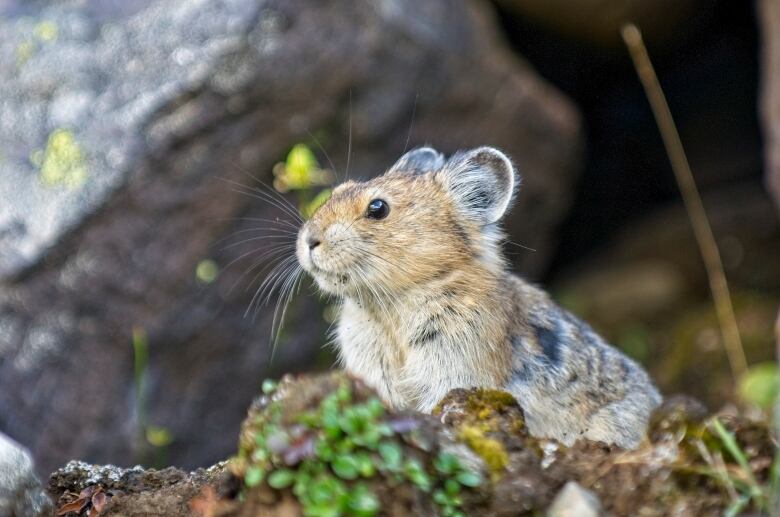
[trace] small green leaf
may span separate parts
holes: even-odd
[[[448,494],[452,496],[456,495],[460,492],[461,486],[459,482],[454,479],[447,479],[444,484],[445,490]]]
[[[371,477],[375,474],[375,467],[371,457],[367,454],[363,453],[355,456],[358,464],[358,469],[361,476],[366,478]]]
[[[336,445],[337,452],[341,454],[348,454],[352,452],[355,448],[355,444],[353,440],[349,437],[343,437]]]
[[[372,450],[376,450],[382,437],[379,430],[376,426],[369,424],[367,428],[359,435],[355,436],[355,442]]]
[[[357,412],[356,412],[354,407],[347,407],[344,411],[340,420],[340,428],[346,433],[352,435],[358,434],[362,429],[365,422]]]
[[[332,440],[338,439],[342,434],[340,420],[341,420],[338,414],[334,412],[325,412],[322,417],[322,427],[326,437]]]
[[[428,492],[431,487],[431,479],[417,460],[408,460],[404,466],[404,473],[409,481],[410,481],[423,491]]]
[[[380,502],[374,494],[365,484],[360,484],[355,487],[350,495],[348,502],[348,508],[358,517],[371,517],[377,514],[380,508]]]
[[[394,471],[400,469],[403,455],[402,450],[399,445],[393,442],[385,441],[379,444],[378,451],[388,470]]]
[[[269,454],[267,450],[261,447],[259,447],[253,451],[251,457],[253,461],[258,462],[264,462],[269,459]]]
[[[771,362],[765,362],[751,367],[748,371],[739,381],[738,392],[742,399],[763,409],[768,410],[770,409],[780,394],[780,374],[777,363]]]
[[[366,402],[366,406],[368,409],[371,417],[375,419],[379,418],[383,416],[385,412],[384,406],[380,399],[373,397]]]
[[[342,515],[341,507],[327,503],[323,504],[304,506],[304,516],[309,517],[338,517]]]
[[[263,480],[264,476],[264,472],[262,468],[256,465],[248,468],[245,474],[244,478],[244,482],[247,487],[254,487],[260,484]]]
[[[351,480],[355,479],[360,475],[358,460],[352,455],[338,456],[332,461],[331,466],[334,472],[341,478],[347,480]]]
[[[462,471],[457,474],[456,478],[457,482],[464,486],[473,488],[481,485],[482,481],[482,477],[477,472],[469,471]]]
[[[275,471],[268,476],[268,483],[272,488],[279,489],[283,489],[288,487],[292,485],[295,479],[295,473],[288,469],[281,469]]]
[[[337,503],[341,495],[345,494],[346,490],[343,484],[336,479],[330,476],[322,476],[312,481],[309,486],[308,496],[315,505],[321,505],[325,503]]]
[[[315,453],[317,457],[324,461],[329,462],[333,459],[334,455],[334,451],[329,443],[325,441],[319,441],[315,446]]]
[[[446,493],[440,489],[436,489],[433,494],[433,499],[437,504],[442,505],[448,505],[449,499]]]
[[[395,434],[393,430],[389,425],[383,423],[377,425],[377,428],[380,434],[384,437],[389,437],[394,435]]]
[[[265,379],[262,384],[261,388],[263,393],[267,395],[272,393],[276,390],[277,386],[277,382],[271,379]]]
[[[309,489],[309,485],[311,481],[311,477],[308,473],[302,472],[298,472],[295,483],[293,487],[293,492],[297,497],[301,498],[303,494],[307,493]]]
[[[448,453],[441,453],[434,459],[434,466],[439,473],[446,475],[450,475],[455,473],[459,466],[459,462],[457,458],[453,455]]]

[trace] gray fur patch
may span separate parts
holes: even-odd
[[[561,342],[561,337],[559,334],[559,329],[556,320],[556,329],[553,330],[543,326],[531,325],[536,336],[537,342],[541,348],[545,358],[551,365],[558,365],[561,360],[561,348],[566,345]]]

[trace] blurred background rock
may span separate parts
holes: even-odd
[[[780,125],[772,95],[779,70],[771,34],[762,48],[753,3],[721,0],[580,2],[393,0],[363,2],[287,0],[205,2],[162,0],[31,1],[0,0],[0,249],[0,430],[30,449],[42,474],[74,457],[97,463],[208,465],[234,452],[238,426],[264,377],[330,367],[334,358],[323,344],[328,310],[306,286],[293,303],[272,361],[270,329],[272,307],[244,317],[258,283],[244,273],[263,249],[257,241],[241,242],[258,223],[247,219],[286,216],[271,204],[237,192],[223,179],[253,186],[253,175],[271,184],[273,167],[299,142],[311,148],[321,166],[364,177],[381,173],[409,146],[430,144],[446,152],[483,144],[497,145],[512,156],[524,178],[518,204],[506,222],[513,242],[505,248],[519,272],[552,288],[557,298],[650,368],[665,392],[685,391],[716,408],[733,399],[734,392],[707,289],[707,281],[652,115],[616,31],[627,17],[646,27],[652,54],[675,116],[726,263],[748,358],[753,363],[772,359],[772,328],[780,296],[780,226],[763,179],[763,157],[770,163]],[[765,101],[758,112],[759,76],[763,71]],[[766,0],[760,12],[766,20],[777,3]]]

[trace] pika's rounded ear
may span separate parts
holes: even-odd
[[[508,157],[500,151],[491,147],[481,147],[468,151],[456,153],[437,175],[453,197],[457,205],[469,216],[484,224],[495,223],[504,215],[513,198],[516,181],[514,168]]]
[[[387,173],[414,174],[422,174],[440,169],[445,163],[444,156],[433,148],[427,147],[420,147],[412,150],[403,155],[391,168]]]

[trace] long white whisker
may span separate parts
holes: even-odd
[[[251,232],[266,231],[272,232],[274,234],[281,234],[282,229],[265,227],[265,228],[260,227],[256,228],[249,228],[235,231],[213,242],[214,247],[215,246],[226,241],[231,239],[238,235]],[[296,235],[297,237],[297,232],[293,232],[290,230],[284,229],[284,232],[289,232],[289,235]]]
[[[417,90],[415,96],[411,118],[410,124],[408,130],[407,136],[403,152],[401,154],[405,154],[408,148],[415,117],[416,111],[419,95],[419,90]]]
[[[267,202],[278,208],[298,221],[302,223],[303,220],[295,206],[276,192],[272,190],[278,197],[274,197],[269,193],[258,188],[246,185],[229,179],[218,177],[218,179],[232,186],[231,190],[235,192],[259,199]]]
[[[273,362],[276,349],[278,345],[285,318],[295,290],[296,283],[300,284],[302,276],[302,268],[298,267],[292,274],[293,281],[290,287],[281,312],[274,340],[270,361]],[[275,312],[278,310],[278,305]]]
[[[263,272],[269,267],[275,264],[277,260],[283,259],[288,251],[292,255],[294,251],[293,247],[288,248],[287,245],[279,245],[266,250],[259,256],[255,258],[255,260],[246,271],[245,270],[232,285],[228,291],[228,294],[250,273],[262,265],[265,264],[265,265],[248,285],[245,289],[245,292],[249,290],[251,286]]]
[[[275,218],[275,219],[264,218],[250,217],[232,217],[228,218],[221,218],[217,220],[224,221],[248,221],[259,222],[278,223],[286,225],[297,231],[300,229],[300,225],[296,225],[291,222],[284,219]]]
[[[222,251],[229,249],[251,242],[259,240],[263,240],[268,241],[272,243],[286,243],[290,245],[294,244],[298,237],[293,237],[285,235],[262,235],[241,240],[237,242],[224,246],[219,250]]]
[[[298,213],[300,216],[298,209],[294,205],[278,192],[273,188],[248,171],[239,164],[233,161],[233,165],[237,167],[241,172],[254,181],[259,185],[265,188],[269,193],[273,195],[283,203],[292,209],[294,213]],[[259,188],[255,187],[250,187],[257,193],[263,192]]]
[[[281,330],[284,317],[286,313],[286,309],[291,300],[295,285],[303,268],[297,265],[286,274],[286,278],[279,291],[279,295],[276,304],[273,315],[271,333],[275,338],[275,342],[278,342],[279,336]],[[280,307],[284,304],[284,308],[280,314]],[[279,313],[281,317],[277,319]]]
[[[266,277],[256,291],[245,314],[246,316],[255,304],[257,302],[259,307],[259,302],[262,298],[266,289],[270,287],[272,292],[279,278],[292,264],[296,260],[296,256],[290,256],[278,263]]]
[[[349,101],[348,124],[348,144],[346,166],[345,170],[345,174],[346,180],[349,180],[349,173],[350,161],[352,149],[352,92],[350,87],[349,92]]]
[[[305,130],[309,136],[313,140],[325,157],[328,162],[330,166],[332,171],[337,175],[337,171],[335,166],[330,158],[328,154],[320,142],[312,132],[307,128]]]
[[[232,260],[226,265],[221,269],[226,270],[237,262],[246,257],[255,253],[266,250],[268,248],[256,248],[244,253]]]
[[[288,207],[292,206],[289,202],[282,204],[265,192],[258,189],[256,189],[249,187],[243,186],[240,188],[231,188],[232,191],[263,201],[267,202],[283,211],[284,213],[293,217],[298,222],[303,223],[303,218],[294,210]]]

